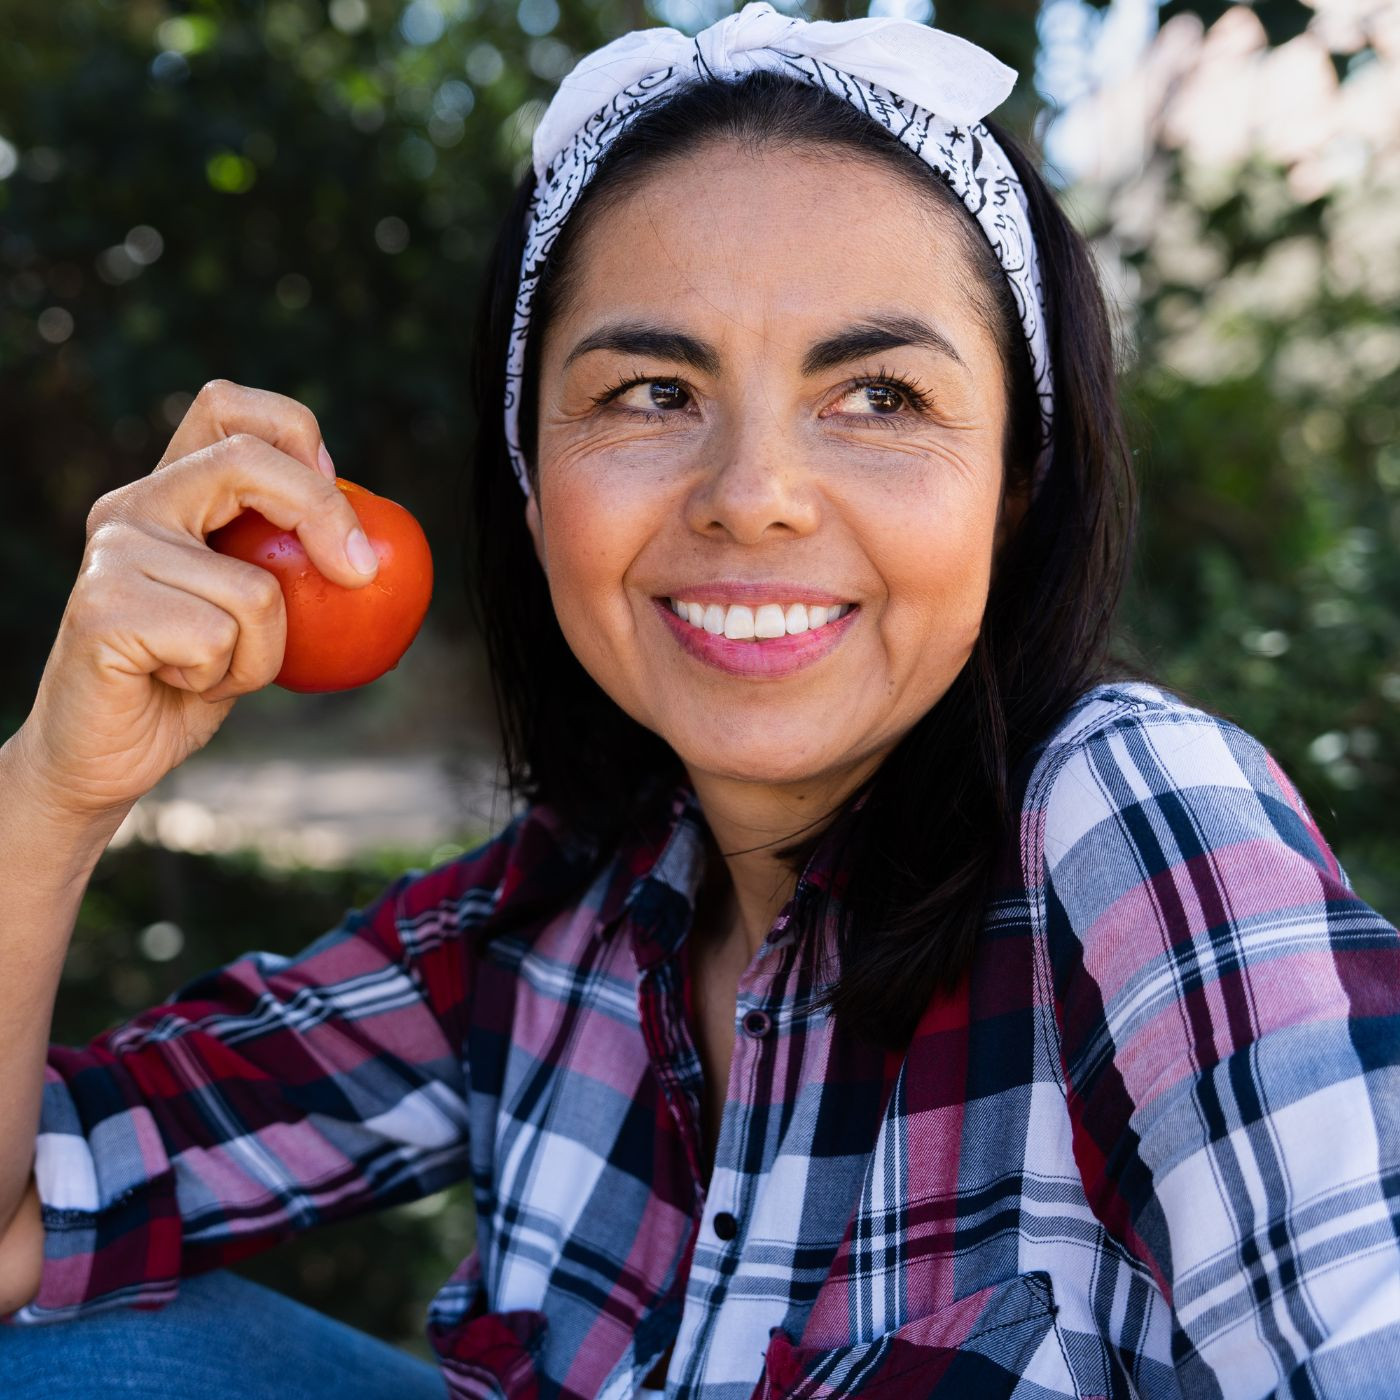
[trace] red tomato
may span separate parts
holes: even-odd
[[[277,575],[286,603],[287,631],[283,665],[274,682],[289,690],[306,693],[343,690],[366,684],[394,668],[417,634],[427,610],[432,590],[432,561],[426,538],[416,519],[400,505],[342,478],[334,483],[346,495],[378,557],[380,567],[373,581],[358,589],[345,588],[325,578],[311,562],[295,533],[277,527],[252,508],[208,536],[207,542],[217,552],[262,566]]]

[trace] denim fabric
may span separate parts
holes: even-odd
[[[118,1308],[63,1323],[0,1328],[0,1395],[7,1400],[94,1400],[94,1396],[147,1400],[443,1400],[447,1388],[438,1368],[282,1295],[224,1270],[183,1279],[176,1299],[158,1311]]]

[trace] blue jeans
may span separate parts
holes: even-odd
[[[64,1323],[0,1327],[0,1395],[7,1400],[90,1400],[115,1396],[123,1400],[445,1400],[446,1385],[439,1369],[397,1348],[228,1271],[220,1270],[183,1279],[174,1301],[154,1311],[120,1308]]]

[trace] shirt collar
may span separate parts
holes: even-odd
[[[684,781],[671,789],[666,802],[653,807],[654,816],[621,845],[614,859],[599,878],[601,889],[594,930],[599,938],[609,937],[626,919],[632,926],[639,970],[643,970],[674,954],[689,929],[706,867],[706,823],[693,787]],[[793,941],[795,916],[820,892],[834,891],[839,897],[841,883],[836,834],[828,831],[801,870],[792,898],[780,913],[766,939],[772,947]]]

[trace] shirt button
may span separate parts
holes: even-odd
[[[766,1036],[772,1028],[772,1019],[766,1012],[754,1009],[745,1014],[742,1021],[742,1027],[746,1035],[753,1039],[760,1039]]]
[[[738,1232],[738,1222],[733,1214],[726,1212],[720,1212],[713,1218],[713,1228],[718,1238],[726,1242],[735,1238]]]

